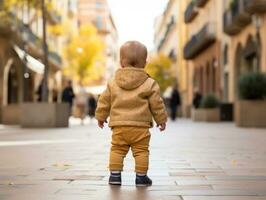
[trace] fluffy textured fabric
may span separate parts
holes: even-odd
[[[120,69],[116,72],[115,79],[109,82],[105,91],[101,95],[98,101],[96,112],[96,119],[101,121],[105,121],[110,115],[109,127],[122,126],[129,126],[152,127],[152,119],[153,117],[157,124],[161,124],[167,122],[167,115],[165,110],[165,106],[162,99],[160,95],[160,89],[157,83],[151,78],[148,75],[143,69],[130,67]]]

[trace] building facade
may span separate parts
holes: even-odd
[[[223,56],[223,85],[226,92],[224,95],[230,102],[235,102],[238,97],[237,83],[240,76],[249,72],[266,72],[266,0],[225,0],[223,6],[224,10],[223,17],[223,29],[226,36],[222,46]]]
[[[156,19],[155,26],[155,34],[154,39],[155,47],[156,51],[165,55],[172,59],[175,63],[176,60],[177,52],[178,51],[177,46],[178,42],[178,38],[176,37],[178,29],[177,28],[176,23],[178,19],[178,15],[177,11],[178,11],[177,5],[178,7],[177,1],[174,0],[170,0],[162,16],[160,16]]]
[[[78,0],[78,22],[79,26],[89,24],[93,24],[97,29],[105,45],[106,72],[103,78],[103,82],[107,80],[112,76],[119,65],[118,64],[119,57],[118,52],[119,47],[118,46],[118,33],[112,16],[111,11],[108,5],[107,0]]]
[[[188,31],[188,40],[184,48],[184,57],[188,63],[188,74],[189,84],[188,101],[192,102],[194,92],[197,90],[203,95],[206,95],[210,93],[213,93],[221,99],[222,94],[222,90],[220,78],[221,60],[221,42],[223,37],[222,24],[222,1],[204,0],[197,0],[195,1],[188,1],[186,9],[184,15],[184,21],[187,27]]]
[[[44,57],[42,41],[43,24],[42,17],[40,13],[40,5],[33,6],[29,4],[25,3],[18,4],[9,8],[8,9],[3,2],[0,6],[1,19],[0,24],[0,108],[0,123],[20,123],[16,120],[10,121],[10,116],[5,116],[10,114],[15,115],[19,113],[19,104],[26,102],[31,102],[38,101],[40,97],[40,86],[43,78],[44,70],[43,57]],[[61,88],[62,70],[62,61],[61,57],[62,51],[62,38],[58,35],[50,33],[47,36],[49,72],[48,79],[48,98],[50,102],[59,100],[59,96]],[[54,0],[50,2],[52,6],[47,13],[47,26],[54,26],[60,24],[63,19],[61,14],[57,8],[64,8],[60,3],[65,2],[65,8],[68,6],[67,1]]]
[[[237,84],[240,76],[249,72],[266,72],[266,0],[227,0],[223,1],[205,0],[187,0],[177,1],[169,0],[168,6],[165,13],[156,20],[155,37],[154,43],[158,53],[163,52],[169,55],[169,49],[176,46],[176,63],[179,88],[182,98],[183,116],[189,116],[195,91],[199,91],[204,96],[210,93],[215,94],[222,102],[233,104],[238,98],[238,93]],[[167,30],[170,15],[177,17],[175,19],[177,28],[172,37],[170,33],[175,29]],[[173,4],[176,4],[175,14],[170,11]]]

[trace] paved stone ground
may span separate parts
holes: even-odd
[[[90,199],[109,200],[199,200],[259,200],[266,199],[266,129],[240,129],[231,124],[224,123],[216,124],[194,123],[187,120],[180,120],[175,123],[169,122],[167,131],[162,135],[156,128],[152,130],[150,173],[149,174],[153,179],[154,183],[153,187],[137,189],[134,185],[133,161],[130,154],[126,160],[122,187],[111,187],[107,185],[108,175],[107,167],[110,138],[110,132],[107,127],[103,131],[98,129],[94,123],[83,126],[73,125],[69,129],[37,130],[24,130],[14,127],[0,127],[0,200],[86,200]]]

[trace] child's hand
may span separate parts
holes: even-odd
[[[103,121],[98,120],[98,125],[102,130],[104,127],[104,123],[107,123],[107,120]]]
[[[166,128],[166,123],[162,123],[164,124],[159,124],[158,123],[157,128],[158,126],[161,132],[165,130]]]

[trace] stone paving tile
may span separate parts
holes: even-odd
[[[247,197],[243,196],[183,196],[183,200],[266,200],[266,196],[262,197],[254,196],[245,196]]]
[[[206,179],[209,180],[266,180],[266,176],[206,176]]]
[[[245,185],[261,185],[266,187],[266,181],[253,180],[249,181],[251,180],[180,180],[176,181],[177,185],[213,185],[217,186],[222,185],[229,185],[227,186],[234,185],[240,185],[238,186]]]
[[[73,126],[69,129],[31,130],[13,129],[9,131],[1,130],[0,139],[0,200],[62,200],[82,199],[117,200],[131,199],[164,200],[224,200],[253,199],[257,200],[266,199],[266,159],[265,155],[266,149],[266,130],[253,130],[239,129],[229,123],[215,124],[195,123],[185,120],[180,120],[176,123],[169,122],[166,134],[160,134],[158,130],[152,130],[150,169],[149,173],[154,183],[152,187],[140,190],[135,187],[134,182],[135,177],[132,154],[125,159],[125,166],[123,174],[123,187],[115,188],[107,186],[108,176],[108,155],[111,133],[107,128],[99,130],[94,123],[83,127]],[[3,145],[5,141],[11,141],[11,146]]]

